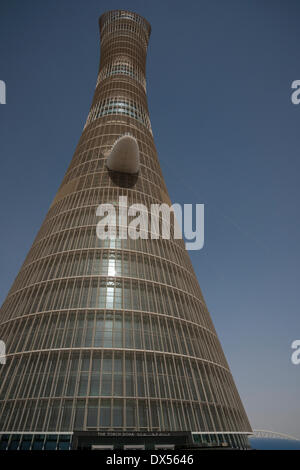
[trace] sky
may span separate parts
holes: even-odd
[[[299,293],[300,239],[299,205],[299,185],[300,107],[291,103],[291,83],[300,78],[299,45],[299,23],[300,5],[299,1],[257,0],[130,0],[126,1],[66,0],[1,0],[0,31],[0,79],[5,81],[7,89],[7,105],[0,105],[0,299],[2,303],[29,249],[65,173],[81,134],[94,92],[99,61],[98,17],[109,9],[128,9],[143,15],[152,25],[147,62],[147,88],[151,122],[161,166],[172,201],[182,203],[205,203],[205,243],[202,250],[189,252],[210,312],[252,427],[286,433],[300,438],[300,408],[299,403],[300,367],[291,363],[291,342],[300,338]]]

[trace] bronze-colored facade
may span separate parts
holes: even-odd
[[[119,196],[128,196],[128,204],[141,203],[148,207],[153,203],[170,203],[154,144],[147,104],[145,69],[147,46],[151,28],[147,21],[135,13],[117,10],[105,13],[100,19],[101,43],[101,58],[95,93],[84,129],[72,160],[54,200],[0,312],[0,338],[7,344],[7,364],[0,367],[0,432],[5,433],[70,433],[74,431],[103,430],[144,431],[192,431],[219,439],[223,432],[242,436],[251,429],[209,314],[183,241],[173,239],[99,240],[96,235],[96,208],[101,203],[117,203]],[[137,175],[109,171],[106,165],[107,157],[117,139],[125,135],[131,135],[137,141],[140,157],[140,169]]]

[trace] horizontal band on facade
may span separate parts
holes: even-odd
[[[203,300],[188,292],[172,285],[152,280],[143,279],[135,277],[117,276],[90,274],[92,275],[74,276],[69,276],[55,279],[45,280],[35,283],[29,285],[21,289],[15,291],[8,294],[7,298],[11,298],[16,294],[36,286],[39,286],[44,284],[57,282],[67,280],[89,280],[94,279],[98,280],[117,281],[138,281],[142,283],[148,284],[153,283],[156,285],[175,290],[190,297],[199,302],[203,305],[205,305]]]
[[[12,357],[16,356],[43,353],[60,352],[71,351],[69,352],[88,351],[112,351],[123,352],[140,353],[138,354],[144,353],[148,355],[163,356],[168,356],[177,357],[194,360],[216,366],[221,368],[227,371],[231,376],[231,373],[229,369],[223,365],[218,363],[197,357],[176,353],[154,350],[139,349],[121,348],[113,347],[109,348],[103,347],[74,347],[70,348],[60,348],[46,349],[34,350],[22,351],[14,353],[9,353],[5,355],[8,357]],[[139,397],[144,399],[146,397]],[[199,400],[194,400],[197,402]]]
[[[69,179],[65,178],[67,177],[72,173],[70,172],[75,172],[75,170],[79,170],[82,166],[92,163],[102,161],[104,164],[107,157],[103,154],[97,158],[93,158],[81,163],[79,163],[68,170],[63,181],[63,183],[60,187],[61,190],[63,188],[65,184],[67,184],[73,180],[83,176],[77,176],[77,175]],[[146,170],[145,172],[153,173],[158,180],[160,180],[160,188],[165,186],[164,185],[162,175],[158,173],[154,170],[152,168],[148,167],[144,163],[140,162],[141,169]],[[153,181],[152,180],[148,180],[143,173],[141,173],[142,177],[153,183]],[[88,173],[84,173],[84,175],[93,174],[95,173],[90,173],[86,172]],[[145,156],[144,155],[142,151],[140,153],[143,158]],[[103,164],[103,173],[105,169],[104,165]],[[154,183],[155,184],[158,186],[158,184]]]
[[[0,431],[0,435],[7,434],[17,435],[21,434],[30,435],[40,434],[59,435],[73,435],[75,431],[69,431],[71,432],[63,431],[56,431],[58,432],[52,431],[13,431],[7,430],[9,431]],[[251,435],[254,433],[251,431],[191,431],[191,434],[204,434],[202,435],[211,434],[235,434],[237,435],[242,434]],[[56,397],[52,398],[55,400],[56,399],[60,400],[60,398],[54,398]],[[166,432],[168,431],[162,431],[162,433]],[[100,428],[98,431],[101,432]],[[142,434],[143,432],[144,431],[140,431]],[[118,431],[116,431],[117,435]],[[139,432],[138,430],[137,433],[139,433]]]
[[[76,313],[80,313],[84,314],[90,312],[96,312],[100,311],[104,313],[116,313],[116,310],[107,309],[83,308],[76,308],[74,309],[67,309],[51,310],[39,312],[32,313],[25,315],[12,318],[5,321],[0,324],[0,327],[12,322],[23,320],[25,321],[28,318],[44,315],[58,314],[63,313],[67,314]],[[175,321],[177,320],[184,323],[201,328],[202,329],[217,338],[216,332],[212,330],[205,326],[182,317],[171,316],[167,314],[163,313],[158,313],[147,311],[143,311],[123,309],[117,309],[118,312],[134,314],[141,314],[150,315],[154,317],[158,317],[165,318]]]
[[[66,233],[66,237],[73,236],[77,232],[84,235],[89,234],[94,239],[95,229],[95,225],[85,225],[80,227],[75,227],[63,229],[52,233],[45,237],[40,238],[34,242],[27,258],[24,263],[24,269],[28,263],[27,260],[31,260],[34,256],[32,256],[32,251],[34,255],[37,250],[44,252],[47,246],[47,244],[54,240],[59,241]],[[96,245],[98,246],[92,245],[91,247],[96,249],[104,247],[108,249],[123,249],[125,244],[127,250],[128,243],[124,244],[124,240],[118,239],[111,243],[111,240],[104,240],[103,243]],[[179,245],[180,244],[171,243],[171,246],[173,251],[168,250],[167,253],[171,256],[175,257],[177,264],[183,265],[181,257],[184,256],[185,248]],[[131,249],[133,252],[140,253],[150,254],[150,251],[145,251],[144,241],[142,238],[137,240],[129,240],[130,242],[129,246],[133,245]],[[170,243],[172,240],[159,239],[154,241],[159,249],[155,253],[160,253],[156,255],[161,257],[161,251],[163,254],[162,258],[166,259],[164,250],[166,242]],[[81,249],[89,249],[89,246],[79,245]],[[48,254],[51,255],[51,254],[48,249]]]
[[[65,198],[73,194],[77,194],[81,191],[92,189],[90,190],[94,190],[96,186],[85,189],[77,189],[77,183],[79,183],[83,177],[80,177],[76,177],[67,181],[60,189],[51,205],[51,209],[56,204]],[[137,189],[129,188],[124,187],[131,193],[136,194],[138,193],[150,197],[155,200],[158,205],[163,203],[162,199],[156,198],[148,193],[149,192],[144,192]],[[140,181],[145,181],[149,184],[157,187],[157,191],[161,193],[162,187],[148,179],[144,177],[142,173],[139,175]],[[76,207],[59,213],[52,217],[46,218],[45,221],[47,222],[55,217],[59,216],[65,212],[78,210],[81,207]],[[108,169],[102,171],[98,171],[96,175],[107,174]],[[94,176],[96,173],[85,173],[84,177]],[[115,186],[103,186],[103,189],[115,189]],[[85,207],[90,207],[97,206],[97,204],[91,204],[93,205],[82,206]],[[64,187],[67,185],[71,185],[70,189]],[[60,192],[62,192],[62,196],[60,198]]]
[[[21,267],[20,273],[24,272],[28,267],[30,267],[36,263],[58,255],[82,253],[84,252],[88,253],[92,252],[105,251],[111,252],[116,254],[120,253],[124,253],[140,255],[146,256],[169,263],[184,271],[193,278],[197,283],[197,279],[196,275],[185,267],[177,263],[171,259],[160,256],[153,253],[131,250],[133,249],[123,248],[122,249],[107,247],[91,247],[89,248],[75,248],[70,250],[66,250],[54,252],[41,257],[38,257],[34,260],[25,265]]]
[[[94,140],[98,140],[97,136],[88,137],[86,134],[93,133],[96,129],[100,128],[104,128],[107,133],[103,132],[101,137],[104,141],[108,136],[114,140],[121,134],[118,132],[112,133],[112,131],[108,132],[109,128],[117,128],[122,127],[123,132],[130,131],[134,137],[150,150],[151,154],[147,157],[151,157],[158,168],[159,168],[158,164],[156,148],[153,142],[153,137],[151,133],[143,125],[137,128],[130,123],[130,125],[124,122],[120,123],[116,121],[100,121],[102,122],[93,121],[93,127],[83,131],[85,137],[81,137],[81,138],[75,151],[74,157],[71,164],[75,162],[82,153],[89,153],[102,148],[103,147],[108,147],[108,151],[111,144],[100,144],[93,147],[89,144]],[[89,145],[87,150],[87,145]]]
[[[82,229],[90,228],[94,230],[95,232],[95,225],[97,224],[83,224],[85,225],[80,225],[76,226],[68,227],[55,231],[53,231],[50,233],[42,237],[38,238],[37,238],[32,247],[34,247],[39,243],[46,240],[55,235],[68,231]],[[155,239],[150,241],[158,242],[164,240],[169,242],[167,243],[171,243],[173,244],[184,252],[185,251],[184,247],[181,247],[180,244],[175,242],[177,240],[169,239],[168,240],[161,238],[157,239]]]
[[[102,15],[99,20],[100,30],[103,31],[107,25],[114,23],[112,22],[123,20],[131,22],[132,21],[137,24],[142,26],[150,37],[151,27],[149,23],[145,18],[138,14],[127,10],[112,10],[107,12]]]

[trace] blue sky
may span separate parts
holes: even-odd
[[[99,60],[98,18],[104,11],[117,8],[133,10],[146,17],[152,25],[147,65],[148,95],[151,120],[156,144],[165,179],[173,202],[205,204],[205,245],[202,251],[190,253],[204,295],[251,423],[254,428],[290,433],[300,438],[300,412],[299,401],[300,367],[291,364],[291,342],[300,338],[299,303],[299,235],[299,184],[300,106],[291,104],[291,82],[300,78],[299,51],[299,21],[300,5],[298,1],[226,0],[149,1],[43,0],[2,0],[0,23],[0,78],[7,84],[7,105],[0,105],[0,209],[1,213],[0,252],[0,300],[3,301],[30,247],[72,157],[88,112],[94,90]]]

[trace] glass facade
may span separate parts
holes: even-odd
[[[113,63],[109,64],[102,69],[98,76],[97,82],[96,86],[98,86],[99,82],[107,78],[117,75],[122,75],[129,76],[138,81],[145,89],[145,78],[141,70],[140,70],[129,60],[125,57],[123,58],[121,57],[114,60]]]
[[[72,440],[72,434],[39,434],[37,433],[33,434],[27,433],[19,434],[15,433],[9,434],[0,433],[0,451],[7,450],[71,450]]]
[[[131,100],[127,100],[126,97],[119,97],[117,98],[110,98],[105,101],[97,103],[91,110],[88,116],[87,120],[86,125],[90,124],[94,120],[107,115],[124,115],[129,116],[135,119],[146,126],[149,130],[151,128],[149,119],[144,109],[136,102]],[[114,69],[111,69],[110,74],[113,75],[116,73]],[[121,69],[117,69],[120,75],[122,70],[123,74],[125,69]]]
[[[248,433],[251,429],[183,242],[175,239],[99,240],[96,234],[96,208],[101,203],[117,203],[120,196],[127,196],[128,204],[141,203],[148,207],[152,204],[170,203],[160,167],[151,130],[145,87],[145,65],[150,26],[145,19],[134,13],[123,11],[111,11],[100,17],[101,57],[97,85],[88,118],[69,168],[19,273],[0,311],[0,339],[6,342],[7,364],[0,366],[0,444],[2,449],[51,449],[68,448],[73,431],[104,430],[143,431],[192,431],[202,436],[214,433]],[[106,168],[106,158],[116,140],[126,133],[137,139],[140,155],[140,170],[138,175],[114,174]]]

